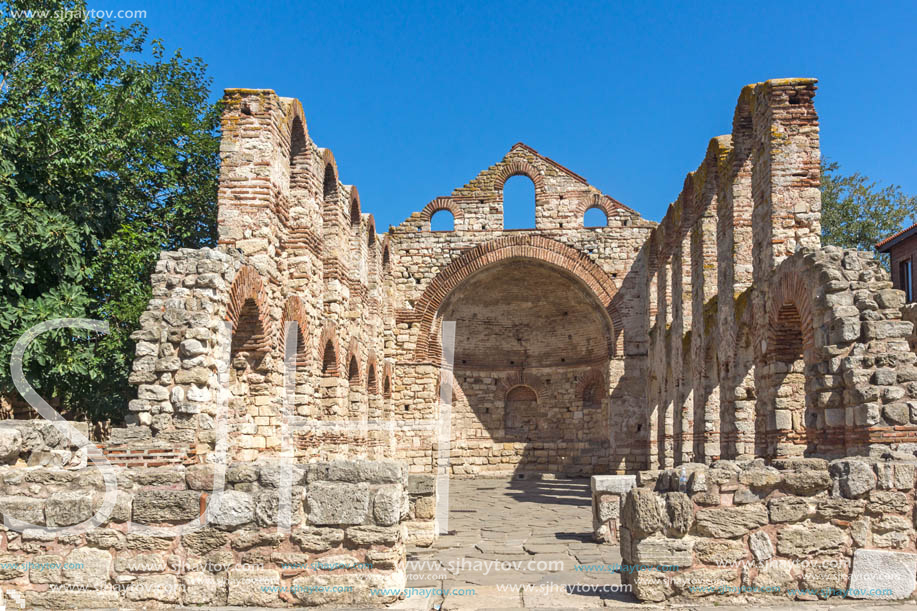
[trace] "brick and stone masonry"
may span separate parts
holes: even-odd
[[[520,142],[464,185],[432,201],[381,235],[332,152],[311,140],[301,103],[266,90],[227,89],[223,104],[217,247],[162,253],[152,277],[153,296],[141,319],[131,380],[138,394],[126,407],[126,422],[101,449],[124,483],[122,514],[167,522],[201,516],[211,492],[190,485],[189,474],[229,464],[228,474],[280,456],[304,467],[302,527],[327,529],[328,550],[316,551],[313,535],[267,536],[271,520],[257,518],[262,496],[271,496],[262,467],[230,485],[243,533],[257,525],[259,543],[248,546],[218,528],[213,551],[187,552],[184,541],[145,541],[132,548],[114,517],[113,534],[98,546],[83,538],[35,540],[6,531],[0,551],[21,556],[91,554],[95,570],[80,604],[108,603],[103,585],[186,580],[169,559],[225,551],[221,559],[266,558],[265,578],[284,586],[301,578],[278,569],[272,553],[376,557],[375,568],[353,585],[361,602],[375,582],[396,583],[403,577],[403,542],[433,543],[437,497],[433,476],[629,475],[687,464],[768,466],[895,452],[910,457],[917,446],[917,374],[913,314],[872,254],[820,246],[819,138],[815,79],[773,79],[741,90],[730,135],[715,137],[660,223],[651,222],[566,167]],[[4,494],[37,518],[57,495],[93,487],[85,449],[43,433],[37,436],[26,429],[0,429],[0,453],[10,465],[3,477]],[[323,598],[254,600],[266,592],[241,591],[225,573],[204,571],[193,590],[213,604],[321,604]],[[633,503],[623,484],[613,490],[594,487],[598,536],[627,545],[628,503]],[[503,228],[503,190],[508,180],[529,180],[534,190],[535,227],[518,231]],[[41,578],[12,571],[0,583],[52,604],[68,605]],[[160,554],[164,567],[136,576],[117,563],[127,551]],[[311,522],[315,505],[359,513],[359,522]],[[321,476],[320,464],[375,465],[344,480]],[[440,335],[444,321],[455,321],[455,351],[447,368]],[[449,424],[449,464],[439,464],[441,424]],[[395,463],[399,481],[378,481],[370,474]],[[601,227],[585,227],[584,214],[597,208],[605,217]],[[451,216],[452,228],[433,232],[433,215]],[[443,381],[453,388],[449,411],[439,405]],[[162,468],[173,475],[146,480],[145,472]],[[878,527],[879,542],[903,529]],[[867,555],[866,564],[893,562],[885,556]],[[295,355],[284,360],[288,337]]]

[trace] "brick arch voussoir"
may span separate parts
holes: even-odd
[[[446,210],[451,213],[455,222],[463,217],[463,212],[460,206],[450,197],[438,197],[427,204],[421,211],[421,218],[425,223],[429,223],[435,213],[441,210]]]
[[[325,359],[325,351],[330,341],[334,355],[334,363],[324,375],[331,376],[338,375],[340,371],[340,357],[341,355],[336,325],[333,323],[328,323],[324,326],[319,342],[319,363],[323,367]]]
[[[612,336],[609,340],[608,356],[620,355],[623,349],[623,319],[614,301],[617,291],[615,283],[603,270],[584,254],[562,243],[541,236],[519,235],[501,237],[467,250],[438,273],[415,304],[414,311],[415,319],[420,321],[420,329],[414,356],[418,362],[439,358],[439,343],[434,334],[437,313],[448,296],[469,276],[489,265],[510,259],[521,258],[545,262],[562,269],[577,278],[591,290],[612,321]]]
[[[575,394],[576,397],[582,399],[586,390],[597,384],[601,389],[602,387],[603,395],[608,393],[605,384],[605,375],[599,368],[593,368],[588,371],[579,381],[577,384]]]
[[[348,209],[348,214],[350,221],[352,227],[358,227],[361,221],[361,205],[359,193],[356,185],[350,185],[350,197],[349,199],[350,205]]]
[[[263,354],[269,351],[271,334],[271,323],[268,310],[268,295],[267,284],[256,270],[248,265],[243,265],[237,272],[230,288],[226,319],[231,323],[233,332],[237,330],[243,308],[246,302],[250,299],[254,301],[258,312],[259,337],[255,345],[249,347],[252,351]]]
[[[535,187],[536,197],[545,194],[545,189],[544,178],[539,170],[527,161],[518,159],[516,159],[502,163],[494,178],[493,190],[497,192],[502,192],[506,182],[510,177],[524,175],[531,179]]]
[[[355,362],[357,367],[357,374],[355,379],[350,381],[358,384],[363,378],[360,366],[360,354],[359,343],[355,337],[351,337],[348,346],[346,358],[344,364],[344,375],[349,378],[350,372],[350,366],[351,362]]]
[[[606,221],[610,221],[615,210],[615,206],[611,199],[607,196],[603,196],[595,193],[594,195],[581,201],[577,206],[574,213],[576,217],[582,220],[585,214],[588,210],[595,209],[601,210],[606,216]]]
[[[815,360],[818,353],[818,345],[816,347],[813,320],[813,301],[809,287],[800,273],[796,271],[789,271],[782,274],[770,295],[768,329],[767,337],[769,346],[773,346],[776,339],[776,329],[779,322],[779,314],[782,307],[787,304],[794,305],[800,317],[804,353],[809,361]]]
[[[535,392],[538,402],[543,399],[545,391],[545,384],[542,378],[535,374],[515,371],[507,374],[500,378],[495,387],[495,398],[499,401],[504,401],[511,390],[520,386],[525,386],[530,388]]]
[[[365,368],[367,387],[369,392],[376,395],[379,391],[380,372],[376,355],[374,350],[371,349],[368,354]],[[370,372],[374,372],[374,380],[370,378]],[[368,386],[372,383],[373,387]]]
[[[381,376],[382,383],[381,390],[385,398],[389,399],[392,395],[392,366],[390,362],[386,362],[383,367],[382,378]],[[385,391],[386,386],[385,382],[388,381],[388,391]]]
[[[308,343],[308,318],[305,307],[301,299],[296,296],[292,296],[285,301],[282,317],[283,324],[280,341],[282,348],[285,344],[286,322],[294,322],[297,326],[300,336],[303,340],[303,344],[297,352],[296,366],[301,366],[307,363],[310,351]]]

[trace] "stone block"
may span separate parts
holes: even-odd
[[[859,549],[854,552],[849,585],[849,597],[859,599],[884,599],[897,600],[909,598],[917,586],[917,554],[910,553]],[[889,593],[877,593],[887,589]]]
[[[805,524],[788,526],[778,531],[777,536],[777,550],[780,555],[795,558],[805,558],[815,553],[834,552],[839,550],[846,542],[846,537],[841,529],[830,524],[816,524],[809,523]]]
[[[75,549],[67,555],[62,570],[62,577],[65,583],[75,586],[82,586],[92,589],[102,589],[109,583],[112,560],[112,556],[108,551],[84,547]]]
[[[637,538],[643,538],[662,529],[664,525],[664,521],[660,507],[662,497],[658,497],[653,491],[643,488],[634,488],[627,494],[622,511],[622,524],[633,532]]]
[[[374,496],[373,501],[373,519],[378,525],[385,526],[391,526],[400,522],[402,507],[404,503],[404,499],[401,486],[397,484],[387,484],[379,487]]]
[[[348,483],[336,481],[316,481],[309,484],[307,490],[308,519],[311,524],[322,526],[327,525],[349,525],[362,524],[368,517],[370,499],[369,494],[369,486],[366,482],[356,483]]]
[[[803,520],[808,516],[809,510],[809,506],[805,499],[797,497],[786,496],[771,499],[768,504],[770,519],[774,523],[797,522]]]
[[[145,524],[151,524],[165,522],[183,522],[197,519],[201,512],[200,493],[195,491],[179,490],[141,490],[135,494],[133,501],[133,521]]]
[[[745,546],[741,540],[721,540],[704,538],[695,541],[694,550],[697,560],[702,563],[707,564],[716,564],[719,562],[731,563],[744,559],[747,555],[747,551]],[[758,530],[752,537],[759,532]]]
[[[228,586],[228,596],[227,603],[231,606],[254,606],[259,607],[277,606],[280,602],[280,587],[281,583],[279,570],[256,570],[234,569],[229,571],[227,580]]]
[[[830,474],[838,484],[841,494],[848,498],[860,498],[876,487],[876,477],[871,465],[858,458],[844,458],[832,462],[829,467]]]
[[[757,562],[763,562],[773,557],[774,551],[772,542],[768,534],[763,531],[754,531],[749,537],[748,543],[750,551]]]
[[[697,511],[695,516],[697,533],[703,536],[718,538],[736,538],[746,534],[750,531],[768,523],[768,512],[763,504],[750,504],[746,505],[704,509]]]
[[[252,495],[238,490],[224,490],[217,505],[216,494],[210,497],[211,506],[207,509],[210,520],[210,524],[218,528],[229,530],[238,528],[253,521],[254,517],[255,503]]]
[[[609,493],[623,496],[636,486],[636,476],[632,475],[593,475],[590,480],[592,493]]]
[[[654,536],[637,541],[634,546],[634,560],[636,564],[688,567],[693,564],[693,555],[694,541],[690,539],[671,539],[658,536]]]

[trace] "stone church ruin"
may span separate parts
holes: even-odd
[[[78,606],[169,603],[278,606],[298,604],[391,602],[370,588],[404,587],[405,543],[429,544],[436,536],[436,476],[625,476],[630,484],[597,489],[595,514],[606,535],[611,523],[625,561],[640,565],[671,556],[687,574],[711,572],[712,545],[751,560],[775,538],[774,558],[816,554],[840,558],[877,550],[914,556],[914,451],[917,445],[917,370],[903,296],[873,254],[820,246],[819,124],[813,79],[782,79],[749,85],[739,94],[731,135],[715,137],[660,223],[647,220],[566,167],[520,142],[463,186],[428,203],[396,227],[380,232],[333,155],[310,138],[301,103],[268,90],[227,89],[222,124],[218,247],[162,253],[152,278],[154,296],[141,319],[126,428],[117,429],[90,466],[3,467],[3,511],[44,529],[80,524],[98,513],[105,490],[98,469],[118,472],[117,502],[94,530],[74,535],[32,530],[6,532],[6,555],[21,561],[37,558],[80,559],[83,567],[58,576],[11,570],[0,575],[0,584],[45,607],[74,604],[51,584],[82,583]],[[534,184],[535,228],[503,230],[503,188],[509,177],[524,176]],[[372,567],[339,577],[352,591],[332,594],[308,590],[333,578],[292,564],[344,557]],[[641,571],[628,577],[643,601],[695,596]],[[37,452],[80,452],[63,442],[23,444],[29,432],[16,430],[23,460]],[[713,575],[736,587],[759,578],[754,570]],[[169,536],[143,529],[190,524],[196,528]],[[432,231],[433,215],[452,216],[452,230]],[[605,225],[584,227],[584,214],[600,209]],[[454,322],[454,347],[443,345],[443,324]],[[129,562],[140,557],[159,568],[135,572]],[[263,568],[214,571],[206,567],[257,564]],[[781,583],[802,584],[806,576],[790,572]],[[812,528],[830,542],[805,540]],[[169,561],[203,568],[178,572]],[[835,582],[846,587],[856,564]]]

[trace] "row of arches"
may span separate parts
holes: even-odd
[[[241,267],[231,286],[227,317],[232,326],[231,359],[244,352],[253,361],[270,351],[272,333],[267,315],[267,291],[265,282],[253,268],[247,265]],[[309,362],[308,333],[308,322],[305,305],[299,297],[291,296],[285,302],[282,313],[282,326],[284,334],[288,325],[292,325],[295,336],[295,363],[297,367],[305,366]],[[324,328],[320,338],[321,351],[319,357],[322,375],[335,376],[341,373],[336,325],[330,324]],[[351,384],[360,384],[361,379],[358,361],[359,347],[354,337],[348,348],[346,375]],[[378,394],[378,364],[374,352],[369,353],[366,368],[366,387],[371,394]],[[382,377],[382,394],[388,398],[391,393],[391,367],[386,363]]]

